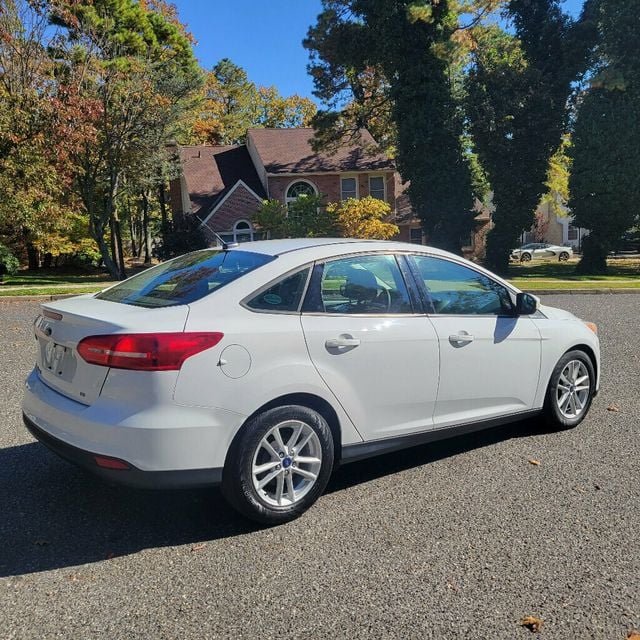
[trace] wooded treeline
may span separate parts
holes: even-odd
[[[432,244],[459,252],[473,225],[472,201],[492,194],[494,228],[488,233],[486,263],[497,272],[506,273],[510,251],[518,245],[520,235],[532,227],[537,206],[552,188],[554,200],[566,196],[577,225],[593,231],[585,244],[582,270],[606,271],[605,259],[625,230],[638,223],[640,176],[639,96],[640,44],[640,0],[585,0],[580,16],[571,17],[557,0],[323,0],[323,11],[306,39],[316,96],[324,103],[315,120],[318,146],[330,145],[366,126],[395,155],[403,180],[410,181],[409,195]]]
[[[307,126],[316,109],[313,101],[297,96],[281,96],[274,87],[256,87],[241,68],[225,58],[208,72],[200,68],[193,54],[193,38],[179,21],[175,7],[162,0],[0,0],[0,244],[34,268],[60,262],[102,262],[114,278],[125,278],[125,254],[150,261],[153,237],[160,258],[188,248],[190,241],[178,241],[189,229],[176,228],[167,209],[167,184],[180,170],[174,149],[176,143],[232,144],[241,141],[248,126]]]
[[[585,0],[580,16],[570,17],[557,0],[323,0],[323,10],[303,43],[310,53],[309,68],[322,109],[306,98],[280,95],[274,87],[257,87],[242,69],[226,58],[205,72],[193,56],[193,38],[180,21],[175,7],[164,0],[0,0],[0,263],[9,264],[11,252],[32,268],[66,262],[101,262],[115,279],[125,277],[125,254],[149,261],[152,250],[163,258],[192,246],[188,228],[178,228],[167,209],[167,184],[179,172],[175,143],[234,144],[242,141],[248,127],[316,126],[316,147],[327,149],[366,126],[384,150],[394,157],[431,244],[458,252],[473,226],[473,202],[492,195],[494,228],[488,235],[486,264],[503,274],[520,235],[532,226],[536,207],[543,197],[570,206],[577,225],[591,230],[579,268],[592,272],[606,271],[606,256],[623,232],[638,223],[640,175],[640,0]]]

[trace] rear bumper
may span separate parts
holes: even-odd
[[[94,456],[102,453],[94,451],[88,451],[69,444],[53,436],[38,426],[23,413],[23,419],[26,427],[33,436],[52,451],[64,459],[108,481],[133,487],[149,489],[172,489],[206,487],[219,485],[222,477],[222,468],[197,469],[162,471],[145,471],[137,468],[128,461],[129,469],[117,470],[103,468],[97,465]]]

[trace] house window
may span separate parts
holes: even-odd
[[[423,244],[423,232],[422,228],[411,228],[410,231],[410,242],[416,244]]]
[[[358,198],[357,187],[357,179],[354,177],[341,177],[341,199],[344,200],[351,198]]]
[[[575,227],[570,225],[568,228],[568,241],[575,240],[573,241],[578,240],[578,228]]]
[[[315,187],[311,182],[305,181],[297,181],[290,185],[286,193],[286,202],[287,204],[297,199],[298,197],[303,196],[307,197],[316,195],[317,191]]]
[[[369,194],[371,197],[385,201],[385,181],[383,176],[369,176]]]
[[[246,220],[241,220],[236,222],[234,226],[233,233],[234,242],[240,243],[253,241],[254,237],[252,236],[254,235],[253,228],[250,222]]]

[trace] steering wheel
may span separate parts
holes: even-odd
[[[387,313],[390,311],[392,304],[392,300],[391,295],[389,289],[383,287],[379,287],[380,289],[385,295],[383,299],[379,301],[379,297],[376,297],[376,299],[370,303],[370,306],[375,308],[379,307],[382,312]]]

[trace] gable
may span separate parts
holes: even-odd
[[[362,129],[358,140],[346,140],[334,153],[316,152],[312,149],[311,141],[315,132],[310,128],[297,128],[293,129],[250,129],[247,134],[248,142],[256,151],[268,175],[359,172],[388,171],[396,170],[393,162],[377,150],[375,141],[369,132]]]
[[[191,212],[203,220],[212,210],[240,181],[260,199],[265,198],[266,194],[245,145],[233,146],[216,146],[199,145],[179,147],[179,152],[184,182],[191,205]]]
[[[216,232],[224,232],[230,230],[238,220],[250,220],[253,215],[259,208],[263,200],[260,196],[240,179],[211,210],[207,216],[202,222],[201,226],[206,227]]]

